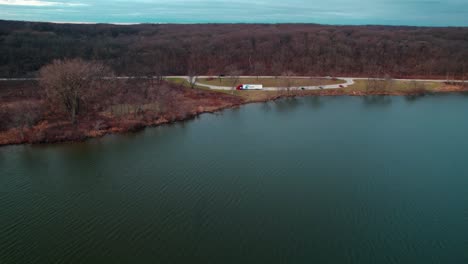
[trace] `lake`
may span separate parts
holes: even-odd
[[[468,263],[468,96],[460,94],[419,97],[311,97],[248,105],[216,114],[206,114],[188,122],[148,129],[136,134],[110,136],[81,143],[32,146],[12,146],[0,148],[0,263],[294,263]]]

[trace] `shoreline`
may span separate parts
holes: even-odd
[[[47,120],[21,132],[20,128],[14,128],[0,133],[0,148],[8,146],[19,145],[55,144],[62,143],[79,143],[94,138],[101,138],[108,135],[117,134],[135,133],[148,128],[177,123],[192,120],[203,114],[216,113],[229,109],[233,109],[245,105],[257,103],[264,103],[289,98],[317,96],[357,96],[361,97],[366,96],[423,96],[436,94],[451,93],[468,92],[468,87],[459,87],[455,86],[431,92],[381,92],[377,91],[373,92],[347,91],[340,89],[319,90],[309,91],[297,91],[298,93],[275,95],[262,99],[248,100],[238,103],[228,103],[218,106],[207,106],[209,107],[200,106],[182,116],[162,116],[156,119],[146,120],[127,119],[123,127],[123,120],[110,119],[112,124],[104,129],[80,131],[82,133],[74,134],[65,133],[60,137],[45,136],[41,137],[29,138],[21,137],[20,134],[28,135],[47,132],[47,130],[40,130],[40,127],[44,127],[48,122]]]

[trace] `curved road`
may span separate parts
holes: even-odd
[[[304,88],[304,90],[308,90],[331,89],[337,89],[347,87],[354,84],[354,78],[336,78],[346,82],[341,84],[325,85],[309,86],[291,87],[291,89],[297,89]],[[198,86],[200,86],[215,90],[232,90],[232,87],[222,86],[211,85],[205,84],[198,82],[194,83]],[[283,89],[285,88],[279,87],[264,87],[263,90],[268,91],[274,91]],[[169,76],[166,78],[183,78],[189,81],[189,76]],[[218,78],[211,76],[199,76],[198,79],[213,78]],[[258,78],[262,79],[271,78],[276,78],[272,76],[259,76]],[[290,77],[296,79],[308,79],[312,77],[310,77]],[[252,78],[252,76],[240,76],[239,79],[246,78]],[[315,79],[327,79],[324,77],[313,77]],[[281,76],[277,78],[282,78]]]
[[[298,89],[303,88],[306,90],[332,89],[338,89],[347,87],[354,84],[356,80],[368,80],[369,78],[343,77],[333,77],[336,79],[345,81],[345,83],[329,85],[308,86],[292,87],[290,89]],[[231,90],[233,87],[210,85],[197,82],[195,84],[198,86],[200,86],[215,90]],[[420,79],[391,79],[397,81],[405,81],[428,82],[433,82],[442,83],[448,80],[442,80]],[[330,79],[327,77],[303,77],[295,76],[290,78],[303,79],[307,79],[311,78],[318,79]],[[263,91],[264,90],[269,91],[274,91],[279,90],[285,88],[279,87],[264,87]],[[181,78],[185,79],[189,82],[189,76],[168,76],[165,78]],[[219,78],[216,76],[198,76],[198,79],[213,78]],[[257,76],[239,76],[239,78],[257,78]],[[258,76],[258,78],[277,78],[274,76]],[[458,80],[449,80],[452,82],[462,82],[464,81]],[[372,79],[379,80],[383,80],[385,79],[374,78]],[[227,76],[223,78],[230,78]],[[283,77],[276,77],[279,78],[285,78]]]
[[[325,85],[313,86],[309,86],[291,87],[291,89],[298,89],[303,88],[306,90],[333,89],[344,88],[354,84],[356,80],[366,80],[370,78],[341,77],[335,77],[336,79],[345,81],[344,83],[340,84]],[[195,84],[198,86],[200,86],[215,90],[231,90],[233,87],[210,85],[197,82]],[[448,80],[440,80],[418,79],[392,79],[398,81],[405,81],[428,82],[437,82],[442,83]],[[0,78],[0,81],[23,81],[38,80],[38,78]],[[150,77],[126,76],[122,76],[120,77],[110,77],[117,79],[147,78],[152,78]],[[279,87],[264,87],[264,91],[274,91],[283,89],[285,88]],[[295,76],[290,78],[303,79],[313,78],[318,79],[326,79],[329,77],[303,77]],[[188,76],[167,76],[164,78],[181,78],[189,81],[190,77]],[[198,79],[211,78],[218,78],[218,76],[197,76]],[[257,76],[239,76],[239,78],[253,78],[253,77],[257,78]],[[273,76],[258,76],[258,78],[276,78]],[[462,82],[464,81],[458,80],[449,80],[452,82]],[[376,80],[384,80],[382,79],[376,78]],[[275,77],[277,78],[283,78],[285,77]],[[223,78],[228,78],[229,76]]]

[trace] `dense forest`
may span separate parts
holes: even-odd
[[[98,61],[110,66],[115,73],[121,75],[215,75],[228,74],[233,71],[247,75],[280,75],[286,72],[302,75],[420,77],[464,78],[468,56],[468,28],[395,27],[391,26],[332,26],[308,24],[223,24],[170,25],[164,24],[119,25],[97,24],[87,25],[0,21],[0,77],[19,77],[36,76],[38,70],[55,59],[76,58]]]

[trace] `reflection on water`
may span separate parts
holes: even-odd
[[[414,94],[412,95],[408,95],[404,96],[405,100],[409,102],[414,102],[425,97],[427,95],[423,94]]]
[[[459,92],[456,94],[463,96],[468,96],[468,92]],[[467,87],[468,89],[468,84]]]
[[[390,96],[375,95],[373,96],[366,96],[362,97],[362,99],[364,106],[369,107],[386,107],[391,105],[392,103],[392,97]]]
[[[0,149],[0,263],[278,263],[465,263],[468,258],[466,247],[468,200],[468,167],[465,160],[468,155],[468,105],[466,96],[445,95],[420,97],[408,103],[407,97],[322,97],[292,98],[269,103],[251,104],[217,114],[205,114],[196,120],[148,129],[136,134],[114,135],[77,144],[63,144],[32,146],[13,146]]]
[[[303,102],[303,100],[299,98],[295,97],[289,97],[291,98],[286,98],[279,100],[274,101],[275,110],[280,113],[288,113],[293,111],[299,107]]]
[[[266,112],[270,112],[272,109],[272,104],[274,103],[270,102],[266,102],[261,104],[261,109]]]
[[[310,97],[309,97],[305,100],[308,106],[309,106],[313,109],[318,109],[322,107],[323,105],[323,101],[321,96],[312,96]]]

